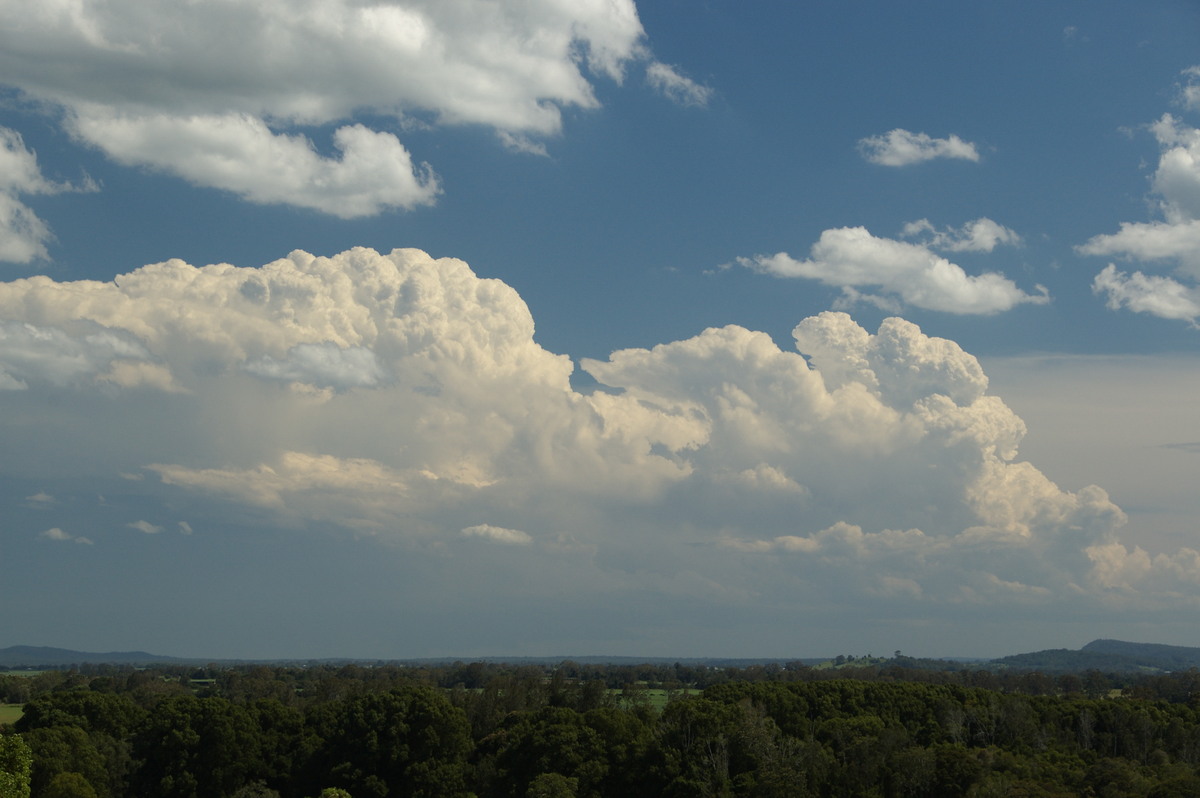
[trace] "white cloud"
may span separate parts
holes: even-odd
[[[156,534],[162,531],[162,527],[143,520],[127,524],[127,527],[148,535]]]
[[[688,106],[706,106],[711,97],[713,91],[708,87],[699,84],[682,74],[675,67],[659,62],[652,62],[646,69],[648,83],[655,89],[679,105]]]
[[[953,342],[925,335],[915,324],[893,317],[869,333],[844,313],[824,313],[798,323],[787,351],[765,334],[736,326],[707,329],[690,338],[581,361],[604,389],[582,394],[571,387],[572,362],[537,345],[530,311],[511,286],[477,277],[462,261],[401,249],[386,255],[357,248],[326,259],[299,252],[256,269],[220,264],[198,268],[176,261],[146,266],[105,283],[59,283],[44,277],[0,283],[0,316],[7,330],[55,330],[23,362],[26,390],[10,393],[0,428],[0,472],[16,473],[35,452],[46,491],[61,494],[52,475],[145,473],[153,477],[132,484],[147,506],[141,517],[189,517],[178,529],[259,526],[337,531],[387,542],[492,574],[483,547],[449,545],[467,538],[518,544],[502,578],[534,586],[546,573],[591,595],[684,596],[707,607],[788,606],[817,599],[835,584],[853,607],[886,600],[890,611],[928,614],[929,607],[1039,602],[1048,613],[1083,596],[1135,601],[1187,602],[1156,587],[1156,573],[1179,593],[1187,552],[1151,559],[1145,577],[1130,576],[1119,554],[1138,556],[1119,536],[1126,517],[1099,487],[1065,491],[1018,454],[1026,426],[989,388],[980,363]],[[167,373],[178,390],[128,389],[95,377],[111,370],[99,341],[118,341]],[[128,526],[151,535],[162,528],[143,519]],[[471,596],[487,594],[490,576],[481,576]],[[555,538],[521,530],[570,530]],[[886,242],[906,253],[917,245]]]
[[[1130,274],[1118,270],[1114,264],[1110,264],[1094,278],[1093,289],[1096,293],[1106,295],[1106,305],[1115,311],[1125,307],[1132,311],[1147,313],[1166,319],[1184,320],[1194,323],[1200,314],[1200,289],[1187,286],[1169,277],[1150,275],[1137,271]]]
[[[372,350],[360,346],[343,348],[328,342],[298,344],[288,350],[284,358],[278,360],[267,354],[246,364],[245,370],[260,376],[276,379],[302,382],[317,386],[344,389],[376,385],[387,376]]]
[[[462,529],[461,534],[466,537],[475,537],[506,545],[528,545],[534,540],[529,534],[523,531],[494,526],[487,524],[479,524]]]
[[[597,108],[592,77],[621,81],[630,62],[651,59],[633,0],[569,3],[541,0],[517,4],[474,0],[419,0],[367,5],[348,0],[144,4],[138,0],[115,0],[101,4],[46,3],[33,10],[17,0],[0,1],[0,76],[31,99],[63,108],[67,126],[76,137],[122,163],[151,167],[204,186],[230,191],[252,202],[291,204],[346,218],[432,203],[440,188],[431,167],[418,163],[393,133],[350,123],[357,113],[394,119],[397,130],[408,125],[482,125],[495,129],[509,146],[538,152],[538,138],[560,133],[563,108]],[[677,100],[700,97],[702,89],[669,69],[663,89]],[[29,226],[29,257],[43,256],[45,231]],[[333,126],[330,154],[314,128]]]
[[[49,226],[19,199],[24,195],[56,193],[67,188],[45,179],[41,173],[35,153],[26,148],[20,134],[8,128],[0,127],[0,261],[27,263],[37,259],[48,259],[48,252],[46,246],[53,238]]]
[[[1166,113],[1150,127],[1160,147],[1159,163],[1152,179],[1152,190],[1163,218],[1159,221],[1121,223],[1117,233],[1096,235],[1075,249],[1083,255],[1114,256],[1145,262],[1173,261],[1182,280],[1137,272],[1126,274],[1111,264],[1098,274],[1092,285],[1097,294],[1106,294],[1108,307],[1115,310],[1120,308],[1195,323],[1200,292],[1195,284],[1200,278],[1200,129],[1188,125]],[[1193,84],[1200,70],[1194,67],[1183,71],[1188,83],[1182,90],[1182,104],[1189,109],[1196,109],[1197,86]]]
[[[146,360],[147,356],[145,349],[125,335],[93,325],[75,323],[73,331],[21,322],[0,320],[0,390],[26,390],[33,382],[47,382],[60,387],[98,378],[103,370],[125,362]]]
[[[1200,110],[1200,66],[1193,66],[1182,71],[1186,83],[1180,87],[1180,97],[1181,103],[1187,110]]]
[[[958,314],[989,314],[1008,310],[1022,303],[1043,304],[1049,301],[1045,290],[1039,286],[1035,294],[1027,294],[1000,273],[988,272],[975,276],[968,275],[963,268],[936,254],[927,246],[874,236],[863,226],[825,230],[812,248],[808,260],[796,260],[786,253],[737,259],[740,264],[755,271],[779,277],[815,279],[824,284],[841,288],[848,301],[876,301],[885,304],[900,302],[922,308]],[[964,231],[935,233],[948,248],[970,249],[997,232],[985,225],[980,233],[969,225]],[[858,288],[879,287],[884,293],[877,297],[860,293]],[[919,225],[905,234],[916,234],[925,229]]]
[[[389,208],[407,209],[432,203],[440,191],[439,184],[428,165],[414,166],[410,154],[392,133],[373,131],[361,125],[341,126],[331,135],[334,148],[341,154],[337,157],[322,157],[306,137],[273,132],[263,120],[243,113],[218,115],[118,114],[103,106],[79,106],[69,124],[77,136],[100,147],[109,157],[122,164],[151,166],[173,173],[199,185],[208,185],[230,191],[249,201],[264,204],[283,203],[308,208],[342,218],[369,216]]]
[[[980,158],[976,145],[953,135],[943,139],[930,137],[927,133],[913,133],[907,130],[896,128],[883,135],[864,138],[859,141],[859,149],[866,160],[881,165],[898,167],[940,158],[960,159],[978,162]]]
[[[1098,235],[1076,248],[1081,254],[1101,256],[1121,256],[1143,261],[1170,260],[1177,259],[1189,275],[1200,275],[1200,220],[1191,220],[1179,223],[1154,222],[1150,223],[1121,223],[1119,233]]]
[[[991,252],[999,245],[1020,246],[1021,237],[1014,231],[983,216],[958,228],[949,227],[939,230],[926,218],[907,223],[902,230],[902,235],[906,238],[923,238],[922,245],[932,249],[953,252],[973,251],[980,252]]]
[[[57,527],[53,527],[45,530],[39,533],[39,537],[56,541],[68,541],[83,545],[94,545],[92,540],[83,536],[74,536]]]

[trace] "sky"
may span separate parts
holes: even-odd
[[[1200,48],[1200,5],[1180,0],[1047,0],[1038,3],[551,0],[228,0],[224,2],[0,2],[0,643],[215,658],[389,658],[503,656],[810,657],[865,653],[990,657],[1112,638],[1195,646],[1200,595]]]

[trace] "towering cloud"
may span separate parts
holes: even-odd
[[[536,344],[532,316],[518,294],[502,282],[478,278],[462,261],[401,249],[386,255],[360,248],[326,258],[299,252],[259,268],[167,262],[143,267],[108,282],[59,283],[41,276],[0,284],[0,323],[12,345],[0,347],[6,413],[0,421],[0,469],[14,474],[34,451],[47,489],[61,497],[71,474],[143,474],[137,488],[164,505],[203,496],[188,511],[192,540],[228,512],[252,511],[260,525],[338,530],[465,557],[482,542],[503,544],[511,568],[562,569],[593,590],[662,590],[718,602],[787,602],[834,578],[863,601],[916,602],[925,608],[965,602],[1051,603],[1088,595],[1116,602],[1173,600],[1172,586],[1189,581],[1194,552],[1152,557],[1117,538],[1125,517],[1099,487],[1066,493],[1017,455],[1025,426],[989,388],[979,362],[951,341],[927,336],[909,322],[893,317],[871,334],[843,313],[827,312],[800,322],[790,352],[764,334],[735,326],[705,330],[691,338],[581,363],[599,387],[584,393],[571,386],[572,362]],[[123,525],[150,534],[166,527],[149,507]]]

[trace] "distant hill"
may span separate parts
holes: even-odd
[[[1200,648],[1128,642],[1115,640],[1099,639],[1089,643],[1079,650],[1054,649],[1014,655],[993,660],[988,665],[1007,669],[1036,670],[1047,672],[1077,672],[1082,671],[1162,673],[1200,667]]]
[[[16,646],[0,649],[0,667],[15,668],[24,668],[44,666],[54,668],[84,663],[101,664],[128,664],[132,665],[177,663],[183,661],[176,658],[154,655],[143,651],[95,653],[48,647]]]

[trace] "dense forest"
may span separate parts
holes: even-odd
[[[885,662],[821,670],[796,663],[736,668],[675,665],[607,666],[564,662],[552,667],[467,663],[422,667],[315,666],[165,667],[94,666],[0,677],[0,703],[24,706],[17,721],[0,729],[0,798],[124,798],[393,798],[415,796],[537,797],[574,796],[1137,796],[1200,796],[1200,671],[1151,676],[925,669],[899,656]]]

